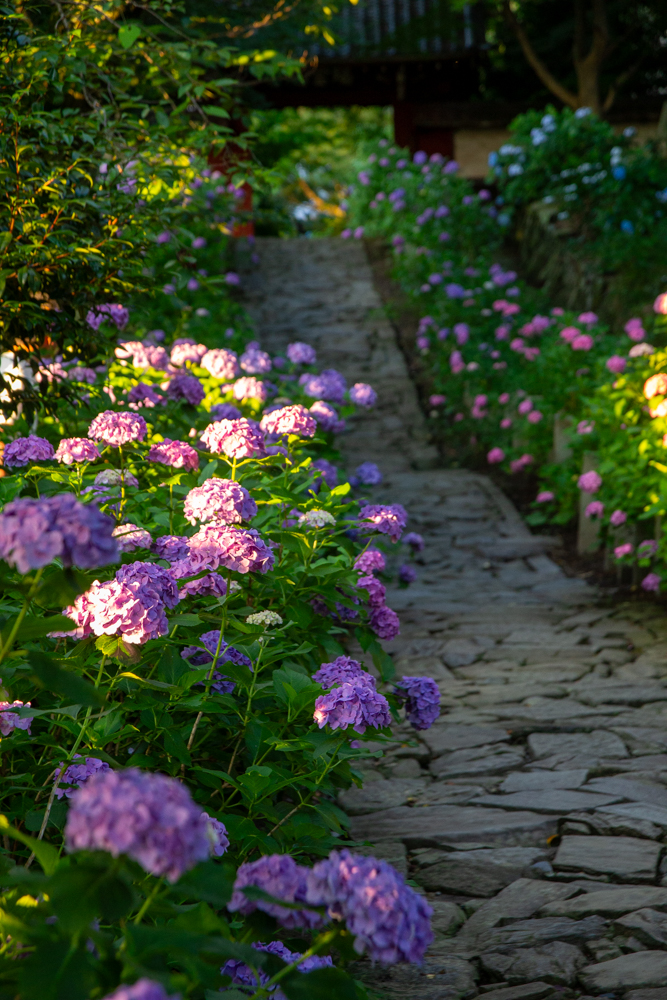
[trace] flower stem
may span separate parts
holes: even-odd
[[[22,622],[29,608],[37,589],[43,573],[43,566],[37,570],[35,577],[21,609],[12,627],[11,631],[7,640],[0,651],[0,663],[11,649]]]

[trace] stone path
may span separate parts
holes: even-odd
[[[667,825],[667,621],[655,604],[604,604],[583,580],[569,578],[546,556],[507,498],[484,475],[438,468],[405,365],[373,285],[363,246],[356,242],[260,239],[261,268],[247,282],[247,303],[263,345],[274,350],[297,338],[314,344],[323,367],[337,367],[351,380],[371,381],[381,400],[373,414],[361,417],[340,443],[350,472],[362,460],[377,461],[386,479],[372,494],[376,502],[402,502],[411,514],[409,528],[425,536],[417,583],[404,590],[388,588],[387,603],[401,615],[402,635],[387,646],[399,674],[430,675],[440,683],[444,712],[438,723],[420,735],[406,728],[384,758],[365,767],[365,785],[342,796],[354,838],[365,841],[422,887],[435,911],[436,939],[423,968],[367,969],[363,976],[382,996],[410,1000],[455,1000],[486,994],[493,1000],[539,1000],[588,994],[613,994],[635,1000],[667,1000],[667,937],[667,858],[662,857]]]

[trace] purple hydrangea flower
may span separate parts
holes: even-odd
[[[249,347],[239,359],[240,367],[249,374],[265,374],[272,370],[272,362],[270,356],[265,352],[254,347]]]
[[[208,425],[202,435],[201,440],[211,453],[222,453],[231,458],[241,459],[264,456],[265,452],[264,436],[258,424],[254,421],[243,418],[236,420],[220,420]]]
[[[321,684],[324,689],[329,688],[348,682],[360,680],[375,688],[375,680],[371,675],[364,671],[361,663],[347,656],[339,656],[333,661],[321,664],[320,668],[313,675],[313,680]]]
[[[400,634],[400,620],[397,614],[390,608],[385,606],[381,607],[375,607],[371,609],[369,617],[369,624],[378,637],[385,640],[392,640]]]
[[[375,405],[377,401],[377,394],[373,388],[368,384],[364,383],[355,383],[349,392],[349,397],[351,401],[357,405],[365,408],[369,408]]]
[[[196,406],[200,404],[206,395],[203,386],[197,377],[184,371],[179,371],[170,381],[167,388],[167,394],[171,399],[178,400],[183,399],[191,405]]]
[[[186,495],[184,503],[184,516],[193,525],[196,521],[235,524],[252,519],[257,513],[257,506],[247,490],[233,480],[211,478],[201,486],[194,488]]]
[[[90,368],[78,365],[71,369],[70,369],[67,376],[70,381],[83,382],[93,386],[97,380],[97,372]]]
[[[192,340],[188,338],[184,338],[178,341],[175,341],[171,348],[170,357],[171,364],[175,366],[183,366],[187,361],[198,365],[207,353],[208,349],[204,344],[197,344]]]
[[[361,574],[366,575],[373,573],[376,570],[381,572],[385,569],[386,563],[383,554],[375,549],[368,549],[355,559],[354,569]]]
[[[153,386],[142,382],[140,382],[132,387],[128,395],[129,407],[134,410],[144,407],[149,408],[153,408],[158,405],[164,403],[164,398],[155,390]]]
[[[371,960],[389,964],[405,961],[420,964],[433,937],[430,925],[432,910],[424,899],[405,883],[401,875],[388,863],[371,857],[356,856],[346,850],[339,852],[333,851],[328,858],[316,864],[308,875],[307,899],[314,905],[326,905],[331,918],[345,921],[348,931],[355,937],[354,948],[359,953],[367,952]]]
[[[151,368],[159,370],[167,370],[169,363],[169,356],[164,348],[149,342],[135,341],[125,341],[115,349],[115,355],[120,359],[131,359],[133,367],[142,369]]]
[[[176,883],[182,874],[210,856],[216,831],[209,831],[209,818],[192,799],[188,790],[180,781],[159,773],[149,773],[131,768],[121,772],[110,770],[96,773],[72,795],[65,831],[67,851],[103,850],[115,857],[126,854],[153,875],[166,877],[169,882]]]
[[[417,571],[412,565],[405,563],[399,567],[398,576],[400,582],[409,585],[415,582],[417,578]]]
[[[136,594],[155,603],[160,602],[170,609],[175,608],[179,600],[177,586],[171,573],[167,570],[154,563],[137,561],[123,566],[116,572],[116,580],[128,587]]]
[[[316,421],[304,406],[298,404],[280,408],[264,414],[260,423],[260,427],[265,433],[273,436],[274,440],[285,435],[293,434],[308,438],[315,436],[317,426]]]
[[[151,445],[146,457],[148,461],[157,462],[178,469],[184,469],[190,471],[198,469],[199,465],[199,455],[193,447],[185,442],[165,438],[162,442]]]
[[[103,1000],[177,1000],[177,998],[168,996],[162,985],[145,977],[138,980],[133,985],[122,985],[112,993],[103,998]]]
[[[424,548],[424,542],[423,537],[419,534],[414,532],[410,532],[402,537],[403,544],[409,545],[414,553],[420,553]]]
[[[383,476],[377,464],[370,462],[364,462],[359,465],[355,471],[355,478],[357,482],[354,485],[360,484],[372,486],[381,484],[383,480]]]
[[[335,369],[326,369],[318,375],[310,374],[303,374],[299,379],[299,383],[303,388],[305,394],[316,399],[322,399],[342,403],[346,389],[346,382],[343,376]]]
[[[385,603],[386,589],[382,583],[373,575],[365,575],[359,577],[357,587],[365,589],[368,593],[368,605],[372,608],[379,608],[383,607]]]
[[[22,718],[13,710],[31,706],[30,702],[25,703],[20,701],[8,702],[0,701],[0,733],[3,736],[9,736],[14,729],[18,729],[30,732],[32,718]]]
[[[255,886],[273,897],[291,903],[306,902],[306,882],[309,869],[299,865],[289,855],[266,855],[256,861],[242,864],[238,869],[231,900],[227,908],[232,912],[239,912],[243,915],[248,915],[258,909],[275,917],[282,926],[290,929],[303,927],[316,928],[322,924],[322,917],[314,911],[289,909],[261,899],[250,899],[241,891],[248,886]]]
[[[102,322],[107,319],[114,323],[118,329],[122,329],[126,326],[129,319],[129,310],[125,307],[118,303],[107,303],[95,306],[86,314],[86,321],[94,330],[98,330]]]
[[[334,407],[323,401],[319,400],[311,405],[310,412],[315,418],[322,430],[326,432],[341,433],[345,428],[345,421],[340,419]]]
[[[182,658],[186,659],[194,666],[203,666],[213,661],[220,641],[220,649],[217,664],[222,664],[226,662],[231,662],[237,665],[242,665],[252,669],[252,663],[250,659],[234,647],[229,645],[225,640],[220,638],[220,630],[213,630],[200,636],[200,641],[205,646],[204,650],[197,646],[191,646],[184,648],[181,654]],[[226,682],[231,684],[231,691],[234,687],[233,682]]]
[[[116,412],[108,410],[97,415],[90,424],[87,435],[94,440],[103,440],[107,445],[119,447],[133,441],[143,441],[147,432],[146,422],[143,417],[131,412]]]
[[[303,364],[312,365],[316,363],[316,352],[312,346],[303,342],[298,341],[288,344],[286,351],[287,356],[290,362],[294,364]]]
[[[352,726],[356,732],[363,734],[368,726],[382,728],[391,724],[391,717],[387,699],[361,678],[355,678],[350,681],[346,681],[328,693],[317,698],[315,704],[314,720],[320,729],[327,725],[332,729],[345,729]]]
[[[54,450],[50,442],[43,438],[30,434],[26,437],[16,439],[5,446],[3,456],[3,463],[7,468],[22,467],[33,461],[46,461],[54,458]]]
[[[87,438],[65,438],[60,441],[54,457],[59,462],[69,466],[74,463],[95,461],[101,457],[96,445]]]
[[[222,975],[229,976],[234,984],[251,987],[254,993],[259,986],[267,985],[271,977],[259,969],[259,979],[251,968],[240,960],[231,959],[221,969]],[[267,944],[256,942],[251,946],[256,950],[276,955],[288,964],[293,964],[299,960],[301,953],[291,951],[280,941],[275,940]],[[310,956],[297,965],[298,971],[305,973],[316,969],[333,966],[333,960],[331,956]],[[271,1000],[287,1000],[285,993],[278,986],[271,988]]]
[[[337,467],[325,459],[317,459],[311,463],[311,468],[316,471],[316,482],[322,477],[332,490],[337,485],[338,479],[338,471]]]
[[[228,590],[225,579],[219,573],[209,573],[194,579],[188,580],[184,583],[179,591],[179,599],[183,600],[189,596],[213,596],[217,598],[223,598]],[[188,559],[172,565],[172,571],[176,579],[194,575],[194,571]]]
[[[149,549],[152,545],[152,537],[149,532],[142,528],[130,523],[124,523],[116,527],[112,533],[118,544],[119,550],[123,553],[131,552],[139,548]]]
[[[236,353],[226,348],[208,350],[201,359],[201,366],[207,370],[214,378],[228,382],[236,378],[239,372],[239,368],[238,359]]]
[[[191,564],[200,569],[216,570],[221,566],[229,570],[244,574],[250,572],[266,573],[272,569],[275,561],[273,553],[255,529],[241,529],[227,525],[204,524],[190,540],[189,547]]]
[[[395,688],[395,693],[398,698],[405,701],[406,717],[413,727],[417,730],[424,730],[431,727],[440,714],[440,692],[436,683],[432,678],[403,676]]]
[[[249,400],[257,400],[261,403],[265,403],[268,397],[268,389],[266,384],[253,376],[248,376],[237,379],[233,386],[233,392],[234,398],[240,401]]]
[[[0,557],[23,573],[48,565],[56,558],[60,558],[66,567],[75,566],[84,569],[95,568],[118,560],[118,546],[112,534],[115,524],[112,518],[100,512],[95,504],[81,504],[73,494],[58,494],[54,496],[37,499],[23,498],[8,503],[0,514]]]
[[[54,782],[60,779],[55,792],[56,797],[60,799],[64,797],[71,798],[75,790],[83,785],[93,774],[111,769],[109,764],[97,758],[91,757],[83,757],[76,753],[73,758],[84,763],[70,764],[61,776],[63,765],[62,761],[54,773]]]
[[[407,513],[404,507],[398,503],[391,505],[369,505],[362,507],[359,514],[360,520],[370,522],[372,526],[365,530],[374,530],[390,536],[393,543],[398,542],[407,523]]]
[[[189,552],[188,545],[189,539],[185,536],[166,535],[157,538],[154,544],[154,549],[159,558],[164,559],[170,562],[186,558]]]
[[[210,414],[216,421],[229,420],[233,420],[242,418],[242,412],[235,406],[229,403],[222,404],[216,404],[211,407]]]

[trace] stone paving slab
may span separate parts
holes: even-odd
[[[401,636],[385,646],[399,673],[433,676],[440,686],[444,715],[431,730],[420,734],[403,727],[389,752],[364,765],[365,787],[340,797],[350,814],[350,835],[421,882],[434,908],[435,941],[424,968],[358,969],[378,995],[399,1000],[456,1000],[483,995],[500,1000],[526,1000],[608,992],[628,1000],[667,1000],[667,950],[662,940],[667,912],[667,867],[661,856],[667,829],[667,622],[657,604],[604,601],[583,579],[567,575],[548,556],[553,539],[532,535],[507,497],[484,474],[442,467],[428,436],[413,383],[375,287],[362,243],[323,239],[284,240],[259,238],[260,268],[244,279],[246,301],[262,345],[274,351],[297,339],[313,344],[322,367],[336,367],[351,381],[370,381],[380,396],[376,409],[353,419],[339,443],[349,473],[362,461],[377,461],[385,480],[366,494],[378,503],[401,502],[409,512],[409,529],[424,535],[426,547],[417,559],[418,581],[407,589],[387,586],[387,603],[401,615]],[[408,555],[397,545],[392,566]],[[466,877],[454,878],[457,861]],[[520,868],[520,860],[539,859]]]

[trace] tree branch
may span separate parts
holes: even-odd
[[[613,83],[610,85],[602,107],[602,111],[606,112],[611,108],[619,90],[627,81],[639,68],[645,59],[646,54],[644,51],[640,56],[631,66],[617,76]]]
[[[542,61],[535,51],[520,23],[510,8],[509,0],[504,0],[502,7],[502,13],[506,21],[513,31],[521,47],[525,57],[540,79],[551,92],[570,108],[577,108],[579,103],[576,95],[572,93],[557,80]]]
[[[585,35],[586,23],[584,7],[584,0],[574,0],[574,28],[573,51],[573,60],[575,63],[585,57]]]

